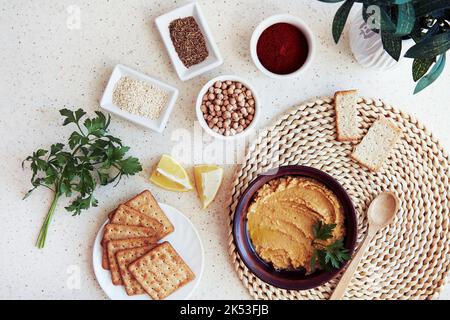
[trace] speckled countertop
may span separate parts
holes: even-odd
[[[334,44],[331,35],[331,21],[337,6],[304,0],[199,1],[225,61],[221,67],[185,83],[178,79],[153,23],[155,17],[187,1],[105,0],[90,1],[74,0],[49,1],[1,0],[0,12],[1,49],[0,54],[0,136],[1,159],[0,164],[1,243],[0,256],[0,298],[60,299],[65,298],[106,299],[95,279],[91,261],[93,240],[108,211],[138,191],[148,187],[159,201],[171,204],[186,214],[198,228],[206,250],[206,264],[203,278],[192,298],[229,299],[250,298],[231,265],[227,251],[227,214],[223,209],[227,203],[234,165],[226,165],[224,184],[215,203],[206,211],[201,210],[195,192],[179,194],[167,192],[147,183],[149,172],[162,153],[195,154],[194,138],[186,140],[194,132],[201,133],[195,122],[194,102],[197,92],[206,81],[217,75],[231,73],[250,79],[264,101],[259,127],[263,127],[295,104],[315,97],[333,94],[336,90],[357,87],[363,96],[377,96],[414,115],[432,131],[446,149],[450,150],[449,102],[450,98],[450,68],[428,89],[416,96],[410,95],[413,88],[409,61],[404,61],[394,70],[382,73],[363,69],[353,59],[346,34],[338,46]],[[164,133],[160,136],[113,116],[112,131],[131,147],[131,153],[141,159],[145,169],[140,175],[124,180],[115,188],[109,186],[102,188],[96,193],[100,206],[73,218],[63,208],[65,202],[61,202],[50,229],[47,244],[44,250],[35,249],[34,242],[50,201],[50,194],[43,188],[24,201],[20,200],[29,187],[30,172],[21,168],[22,159],[36,149],[66,139],[71,129],[61,127],[58,110],[63,107],[82,107],[91,112],[98,109],[98,103],[113,67],[120,63],[159,78],[179,88],[180,96]],[[299,16],[310,25],[317,38],[317,56],[311,68],[301,78],[283,81],[269,79],[261,74],[251,62],[248,46],[252,31],[260,21],[272,14],[286,12]],[[188,168],[199,160],[189,156],[181,159]],[[443,291],[441,298],[450,298],[450,287]],[[74,18],[79,9],[80,21]]]

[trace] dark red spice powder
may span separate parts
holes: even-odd
[[[308,43],[304,34],[295,26],[288,23],[277,23],[264,30],[258,40],[257,47],[257,54],[260,62],[270,72],[283,75],[292,73],[299,69],[305,62],[308,54]]]

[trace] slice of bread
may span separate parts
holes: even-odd
[[[402,135],[402,131],[389,119],[382,116],[377,120],[376,120],[370,128],[367,134],[365,135],[360,144],[357,145],[351,155],[351,157],[364,166],[375,172],[379,170],[383,163],[388,157]]]
[[[358,93],[357,90],[349,90],[347,91],[339,91],[335,93],[334,99],[334,103],[336,114],[337,141],[355,141],[360,139],[362,135],[359,126],[359,118],[357,106]]]

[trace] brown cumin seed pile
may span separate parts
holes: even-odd
[[[190,16],[185,18],[180,18],[172,21],[169,26],[170,35],[176,51],[183,64],[188,68],[205,60],[209,54],[206,46],[205,39],[194,17]]]

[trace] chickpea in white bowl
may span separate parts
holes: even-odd
[[[206,132],[214,137],[221,139],[229,139],[242,137],[248,133],[255,127],[257,118],[259,114],[259,100],[255,90],[245,80],[235,76],[225,75],[210,80],[201,90],[198,96],[196,106],[196,111],[198,119],[202,127]]]

